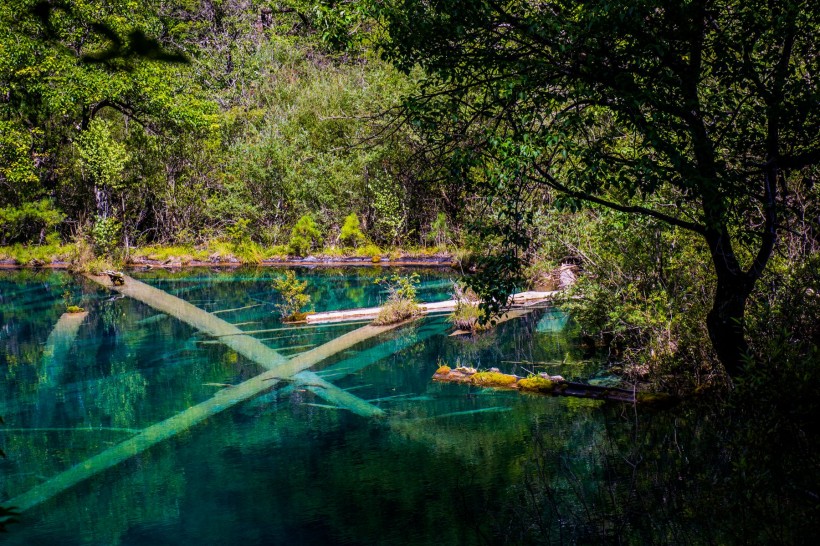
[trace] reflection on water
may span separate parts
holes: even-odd
[[[474,339],[450,337],[443,317],[430,317],[332,356],[313,369],[327,380],[386,411],[384,421],[368,420],[328,405],[303,388],[287,387],[251,399],[65,492],[29,512],[5,539],[10,544],[329,544],[668,543],[799,542],[816,527],[817,504],[804,503],[783,483],[773,489],[771,475],[738,479],[736,449],[726,444],[731,417],[701,404],[658,413],[590,401],[532,396],[430,382],[439,362],[498,368],[521,374],[540,369],[583,380],[597,373],[596,363],[585,360],[560,313],[539,311]],[[0,446],[9,456],[0,462],[0,498],[10,498],[133,435],[137,430],[171,416],[263,371],[257,366],[191,328],[138,303],[113,295],[62,272],[0,272],[0,413],[5,419]],[[285,327],[274,313],[275,295],[270,287],[274,269],[217,271],[195,269],[182,272],[150,271],[134,275],[218,315],[286,355],[299,354],[358,326]],[[326,270],[297,270],[307,280],[316,311],[376,305],[384,296],[373,280],[382,272],[370,269]],[[65,291],[90,312],[69,341],[50,351],[48,341],[65,308]],[[420,296],[427,301],[447,299],[450,272],[423,271]]]

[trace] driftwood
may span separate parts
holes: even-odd
[[[642,402],[641,397],[636,395],[634,391],[610,387],[605,387],[567,381],[560,376],[551,376],[544,374],[535,377],[525,378],[509,374],[504,374],[494,369],[488,372],[479,372],[473,368],[460,367],[452,370],[447,366],[441,366],[433,376],[434,380],[444,382],[469,384],[482,387],[503,388],[545,394],[567,396],[629,403]]]

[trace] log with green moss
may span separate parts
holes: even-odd
[[[478,371],[474,368],[460,367],[453,369],[448,366],[444,365],[439,367],[433,376],[434,380],[443,382],[460,383],[482,387],[513,389],[525,392],[576,397],[611,401],[652,405],[657,405],[661,402],[668,403],[672,400],[671,396],[661,393],[654,393],[650,395],[619,388],[599,386],[567,381],[559,376],[549,376],[545,374],[534,375],[524,378],[511,374],[505,374],[494,368],[489,371]]]

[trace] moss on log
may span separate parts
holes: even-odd
[[[661,393],[654,394],[644,393],[636,396],[633,391],[611,387],[605,387],[566,381],[559,376],[551,376],[541,375],[522,378],[514,375],[501,373],[495,369],[488,371],[479,372],[473,368],[463,367],[453,369],[445,365],[439,367],[432,378],[437,381],[455,383],[461,383],[483,387],[515,389],[521,391],[542,394],[569,396],[620,402],[659,405],[667,403],[673,398],[668,395]]]

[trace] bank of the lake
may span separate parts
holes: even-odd
[[[441,248],[392,248],[384,249],[371,245],[354,248],[328,248],[318,249],[304,256],[289,255],[282,247],[247,246],[239,248],[224,242],[192,246],[162,245],[130,248],[127,254],[113,258],[82,256],[83,250],[76,244],[54,245],[18,245],[0,248],[0,267],[35,267],[68,268],[77,267],[82,260],[94,260],[107,261],[125,266],[147,266],[164,268],[257,265],[285,266],[290,265],[365,266],[382,265],[432,267],[457,267],[461,256],[467,255],[465,250]]]

